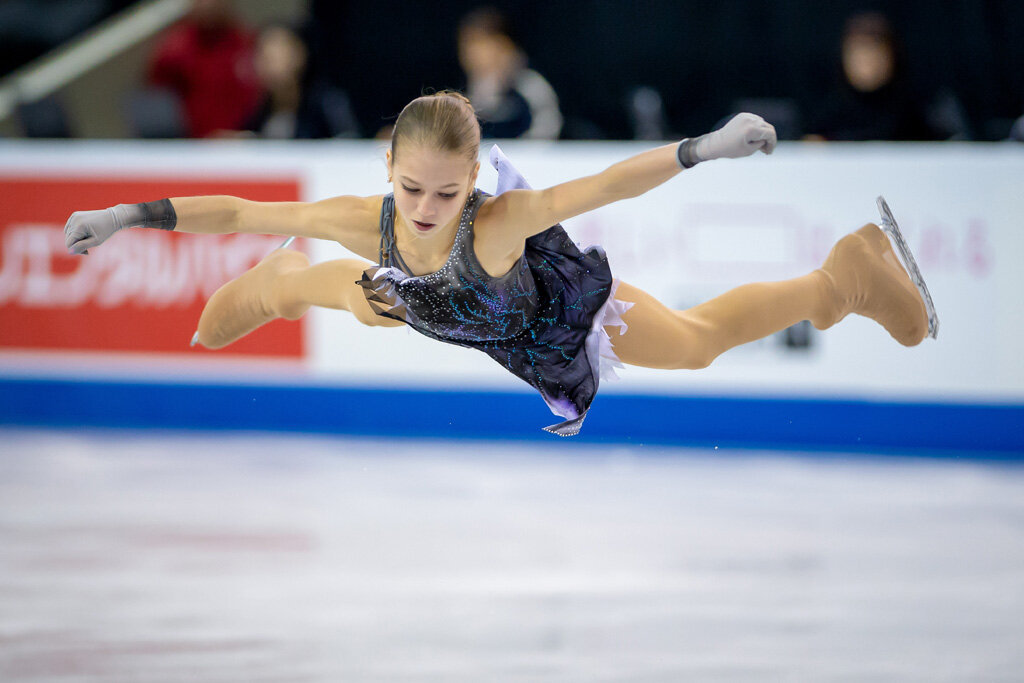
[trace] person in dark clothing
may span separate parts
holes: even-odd
[[[254,59],[255,69],[265,93],[254,114],[247,122],[245,129],[265,138],[288,139],[310,139],[340,137],[359,137],[359,130],[348,97],[344,92],[310,76],[308,68],[308,49],[299,32],[283,23],[267,25],[259,34]]]
[[[902,73],[897,42],[890,23],[882,14],[872,12],[854,15],[847,20],[841,44],[842,79],[825,98],[819,111],[810,117],[808,139],[841,140],[933,140],[939,137],[928,123],[925,107],[906,84]]]
[[[472,11],[461,20],[458,30],[458,50],[460,63],[467,76],[467,94],[480,117],[483,137],[490,138],[558,139],[563,122],[557,95],[548,81],[535,70],[528,68],[526,54],[512,39],[506,17],[493,8],[486,7]]]

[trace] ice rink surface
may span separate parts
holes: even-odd
[[[0,430],[0,680],[72,682],[585,681],[1024,681],[1024,467],[973,462],[611,447],[591,450],[553,440],[551,445],[358,440],[277,435],[199,435],[141,432],[59,432]]]

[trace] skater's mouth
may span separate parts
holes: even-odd
[[[437,224],[430,223],[426,223],[414,220],[412,222],[418,230],[423,232],[428,231],[433,228]]]

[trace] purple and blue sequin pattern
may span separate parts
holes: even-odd
[[[367,271],[369,280],[388,285],[384,296],[371,301],[378,304],[393,304],[400,300],[405,306],[399,310],[377,310],[381,314],[399,318],[419,330],[446,341],[481,342],[512,338],[523,332],[534,318],[538,308],[537,289],[526,260],[522,259],[507,273],[498,277],[489,276],[478,261],[473,250],[473,223],[485,195],[478,190],[469,197],[463,211],[449,258],[440,270],[426,275],[412,276],[395,245],[393,221],[393,195],[386,196],[382,213],[388,216],[382,232],[381,268]]]

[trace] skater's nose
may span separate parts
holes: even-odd
[[[436,212],[436,202],[430,197],[424,196],[420,198],[416,209],[422,218],[427,219],[433,216]]]

